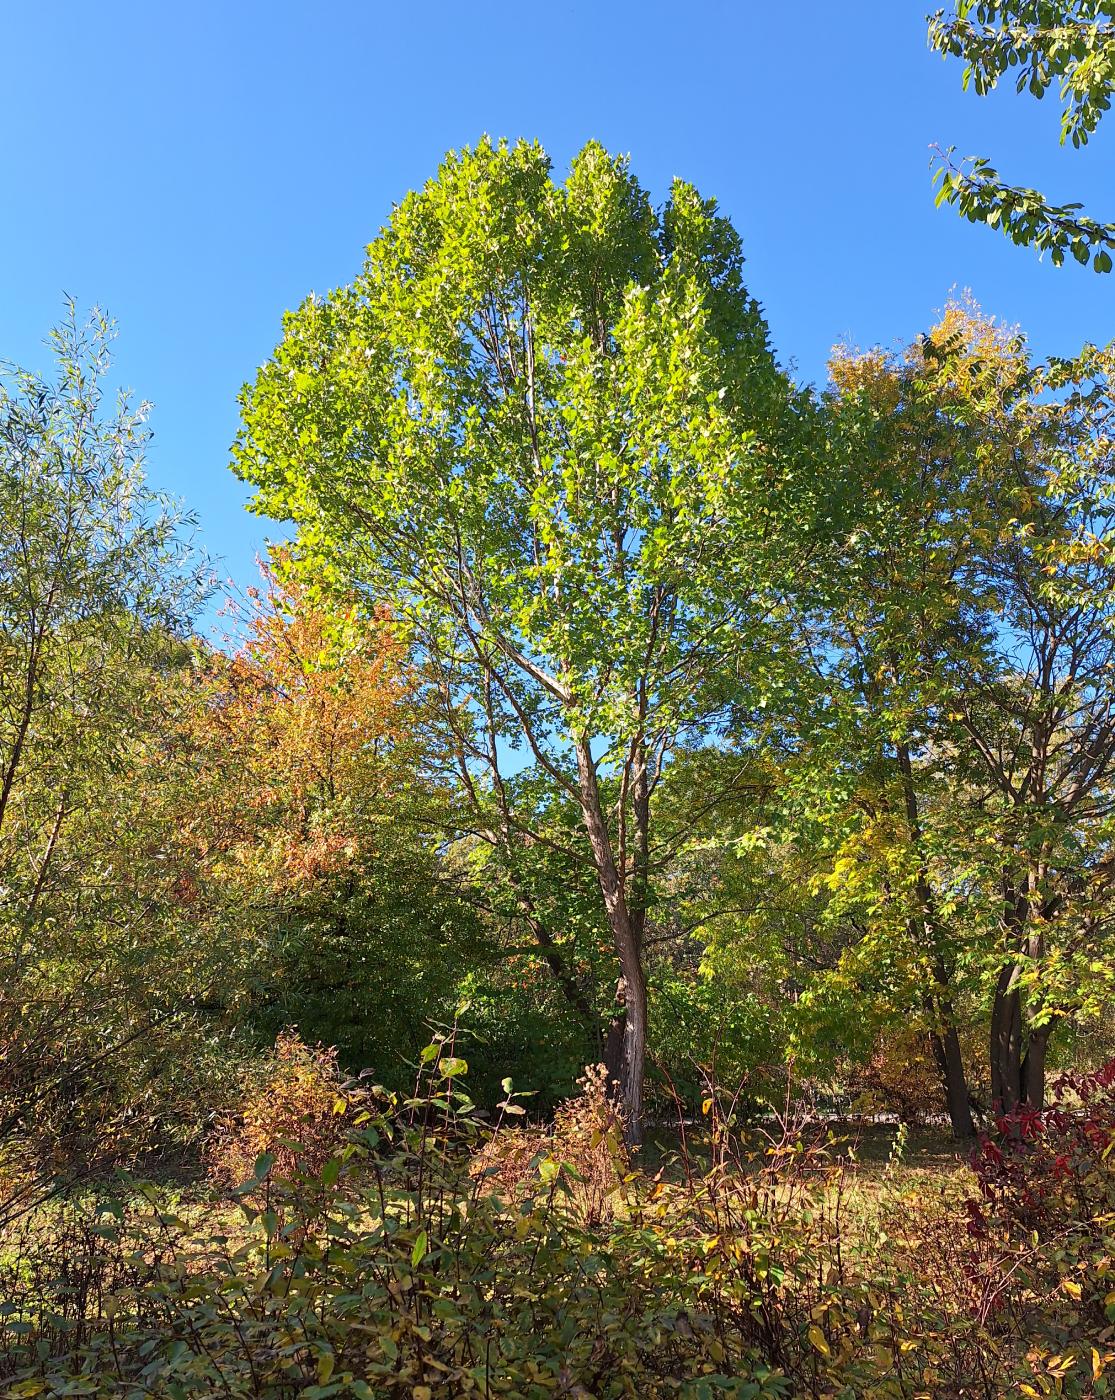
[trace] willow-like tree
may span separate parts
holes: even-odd
[[[128,826],[123,803],[111,800],[134,785],[142,754],[166,739],[164,719],[152,701],[153,677],[181,663],[185,635],[208,586],[208,570],[188,546],[191,521],[144,484],[147,406],[107,397],[114,326],[98,311],[81,323],[72,305],[49,339],[56,367],[49,377],[0,363],[0,1046],[0,1139],[15,1153],[25,1132],[40,1145],[49,1139],[66,1104],[72,1128],[83,1093],[87,1105],[129,1047],[142,1045],[150,1063],[169,1061],[164,1034],[197,985],[184,954],[169,975],[164,928],[153,915],[150,889],[132,902],[137,867],[116,861],[115,826]],[[128,1113],[113,1119],[106,1103],[96,1155],[110,1160]]]
[[[517,804],[510,776],[528,762],[578,814],[582,835],[568,856],[591,867],[621,975],[625,1009],[618,1080],[632,1138],[640,1132],[647,1025],[644,931],[655,880],[655,792],[678,744],[710,734],[730,695],[724,678],[758,674],[765,635],[810,513],[800,496],[813,478],[792,473],[784,446],[796,397],[773,360],[763,317],[742,283],[740,239],[712,204],[679,180],[658,211],[622,161],[590,143],[559,185],[538,145],[485,142],[447,157],[434,180],[399,204],[352,285],[287,315],[282,342],[244,395],[235,469],[257,487],[256,509],[298,523],[301,565],[318,577],[388,598],[434,677],[477,833],[514,845],[549,838]]]

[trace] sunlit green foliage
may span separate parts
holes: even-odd
[[[188,663],[186,635],[206,586],[206,573],[190,552],[182,529],[190,522],[144,486],[145,409],[105,400],[112,327],[97,313],[82,326],[71,311],[52,339],[54,379],[11,369],[0,385],[0,1120],[5,1158],[29,1135],[36,1154],[74,1165],[113,1157],[119,1142],[150,1131],[152,1082],[169,1078],[189,1099],[192,1071],[205,1080],[204,1054],[184,1069],[177,1062],[178,1033],[214,971],[210,951],[199,948],[193,928],[173,916],[158,834],[152,834],[142,794],[154,763],[173,768],[165,747],[173,724],[155,702],[169,675]]]

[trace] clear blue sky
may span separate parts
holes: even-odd
[[[394,200],[432,174],[442,152],[485,133],[541,139],[560,169],[589,137],[630,155],[637,175],[659,197],[676,173],[718,198],[743,235],[753,291],[765,305],[780,355],[816,379],[835,340],[894,343],[921,332],[954,287],[969,287],[988,311],[1025,327],[1042,355],[1115,337],[1115,280],[1072,265],[1060,270],[933,205],[928,163],[932,141],[991,156],[1006,177],[1062,198],[1084,198],[1100,218],[1115,218],[1111,176],[1115,118],[1083,154],[1059,148],[1057,107],[1004,92],[984,101],[960,91],[960,68],[927,52],[923,0],[688,0],[415,1],[394,5],[368,0],[201,0],[187,4],[13,0],[4,7],[0,127],[0,356],[41,365],[41,339],[60,310],[63,291],[102,305],[119,320],[118,363],[123,380],[156,405],[150,475],[199,513],[206,545],[240,581],[248,579],[266,527],[241,509],[245,494],[227,468],[239,387],[274,346],[283,309],[352,277]]]

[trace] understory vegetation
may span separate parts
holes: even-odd
[[[589,1074],[550,1132],[516,1127],[512,1091],[487,1121],[466,1093],[467,1065],[452,1034],[427,1048],[413,1092],[404,1096],[342,1079],[332,1058],[283,1041],[270,1070],[217,1141],[213,1189],[121,1180],[112,1196],[92,1191],[45,1206],[5,1239],[0,1363],[11,1395],[405,1396],[904,1396],[1107,1393],[1115,1296],[1110,1260],[1115,1239],[1115,1069],[1062,1084],[1044,1120],[1027,1113],[1001,1118],[981,1143],[971,1177],[956,1170],[916,1182],[902,1163],[902,1138],[873,1176],[860,1174],[848,1145],[819,1129],[781,1120],[742,1132],[728,1104],[714,1094],[691,1138],[647,1170],[631,1162],[602,1069]]]

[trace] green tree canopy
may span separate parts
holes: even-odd
[[[484,142],[446,158],[435,179],[398,205],[353,284],[286,317],[282,343],[245,393],[235,468],[257,487],[256,509],[298,523],[301,564],[317,578],[389,596],[435,681],[477,830],[504,849],[544,836],[517,812],[506,766],[515,748],[578,813],[583,833],[573,855],[592,870],[623,979],[626,1010],[621,1080],[632,1131],[639,1130],[646,1024],[643,934],[654,881],[652,814],[656,790],[678,744],[712,732],[740,675],[759,697],[772,624],[813,520],[818,481],[791,444],[798,397],[774,361],[762,313],[743,285],[740,239],[713,204],[680,180],[658,210],[623,162],[590,143],[559,185],[538,145]]]
[[[144,1037],[154,1054],[153,1025],[188,999],[191,956],[183,942],[167,953],[167,927],[151,915],[159,897],[138,887],[138,870],[158,871],[139,838],[143,815],[132,802],[139,770],[166,757],[163,715],[152,701],[160,676],[185,662],[184,640],[208,584],[208,569],[189,546],[189,519],[144,484],[147,406],[106,400],[112,327],[98,312],[81,325],[71,308],[51,339],[57,367],[53,378],[9,367],[0,381],[0,986],[0,1040],[4,1070],[0,1086],[0,1131],[49,1120],[48,1102],[92,1081],[116,1048]]]

